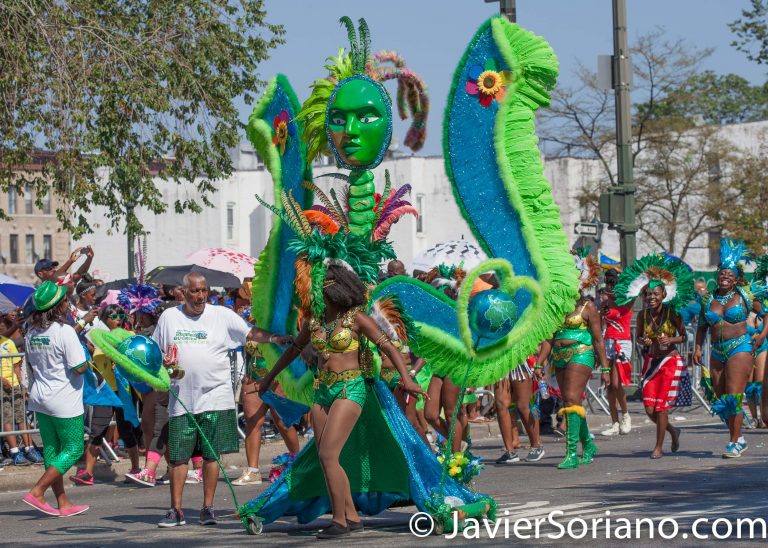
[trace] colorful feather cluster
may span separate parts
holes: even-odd
[[[745,242],[737,240],[723,238],[721,241],[719,254],[720,258],[719,268],[732,270],[737,273],[742,260],[748,264],[751,262],[751,253],[746,247]]]
[[[390,189],[388,172],[387,174],[387,183],[383,195],[379,195],[376,199],[374,229],[373,235],[374,239],[386,239],[392,227],[399,219],[408,214],[413,215],[418,218],[418,211],[413,207],[411,203],[402,198],[411,191],[411,185],[406,184],[398,189]]]
[[[589,254],[591,248],[588,247],[584,248],[578,248],[573,251],[575,265],[580,274],[580,283],[579,287],[581,291],[589,290],[597,284],[599,280],[601,270],[598,262],[595,257]]]
[[[399,117],[404,120],[411,114],[413,120],[403,143],[415,152],[421,149],[426,139],[426,129],[430,103],[425,83],[417,74],[407,68],[405,60],[395,51],[383,50],[376,53],[367,67],[368,75],[380,82],[397,78],[398,84],[396,95]],[[392,63],[393,66],[383,66],[382,63]]]
[[[412,319],[405,311],[400,299],[395,295],[389,295],[373,302],[369,314],[383,332],[392,340],[400,340],[406,347],[417,340],[418,329]]]
[[[134,284],[126,288],[122,289],[118,297],[118,304],[130,313],[134,313],[138,312],[146,314],[155,314],[163,301],[159,296],[159,292],[157,288],[149,285],[139,284]]]
[[[614,290],[617,304],[622,305],[629,303],[632,299],[636,298],[652,280],[658,280],[664,285],[666,293],[664,303],[676,311],[687,305],[695,294],[693,274],[690,267],[681,260],[671,255],[659,254],[651,254],[637,260],[620,274]]]

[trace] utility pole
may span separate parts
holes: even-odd
[[[517,23],[516,8],[516,0],[485,0],[485,3],[489,3],[500,2],[500,15],[505,16],[510,22]]]
[[[613,31],[614,53],[613,57],[616,125],[618,184],[615,192],[623,203],[623,221],[619,226],[621,262],[624,269],[636,260],[636,234],[637,230],[635,214],[635,187],[633,179],[632,152],[632,143],[629,52],[627,37],[626,0],[613,0]]]
[[[509,21],[514,23],[517,22],[516,9],[516,0],[500,0],[500,14],[506,17]]]

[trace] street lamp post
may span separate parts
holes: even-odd
[[[504,16],[511,22],[517,22],[516,11],[516,0],[485,0],[486,3],[500,2],[500,15]]]

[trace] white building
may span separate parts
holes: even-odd
[[[194,186],[160,182],[159,187],[170,208],[164,214],[154,215],[137,207],[136,212],[148,233],[148,269],[163,265],[185,264],[189,254],[203,247],[225,247],[257,256],[265,244],[273,216],[255,200],[256,193],[269,202],[274,202],[271,177],[247,143],[232,152],[234,172],[228,179],[219,182],[218,191],[210,197],[214,205],[199,214],[189,213],[178,215],[172,209],[173,201],[198,197]],[[408,215],[395,225],[391,233],[399,257],[407,266],[418,253],[438,242],[462,238],[473,240],[472,234],[459,212],[446,174],[442,156],[401,156],[386,160],[374,171],[379,191],[384,187],[384,170],[389,170],[393,185],[398,187],[409,182],[413,188],[409,199],[421,214],[420,221]],[[554,197],[560,207],[563,227],[571,242],[575,242],[574,225],[578,222],[591,220],[594,213],[579,204],[578,195],[585,186],[603,178],[597,160],[558,158],[545,161],[545,175],[551,183]],[[127,274],[126,238],[124,234],[108,234],[106,230],[97,228],[95,233],[72,245],[93,245],[96,252],[93,269],[106,280],[122,278]],[[758,152],[768,128],[768,122],[723,126],[722,136],[732,141],[737,148]],[[685,258],[697,270],[711,270],[713,266],[707,237],[703,236]],[[619,256],[618,235],[605,229],[600,249],[611,256]],[[104,212],[96,208],[90,215],[89,222],[96,227],[104,217]],[[330,178],[320,178],[315,181],[324,190],[341,183]],[[656,250],[639,236],[638,255]],[[335,166],[317,166],[312,170],[315,175],[335,171]]]

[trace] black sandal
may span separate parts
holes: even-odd
[[[347,526],[343,526],[335,522],[331,522],[330,526],[329,526],[322,530],[317,534],[317,539],[332,539],[341,537],[346,536],[350,534],[350,528]]]

